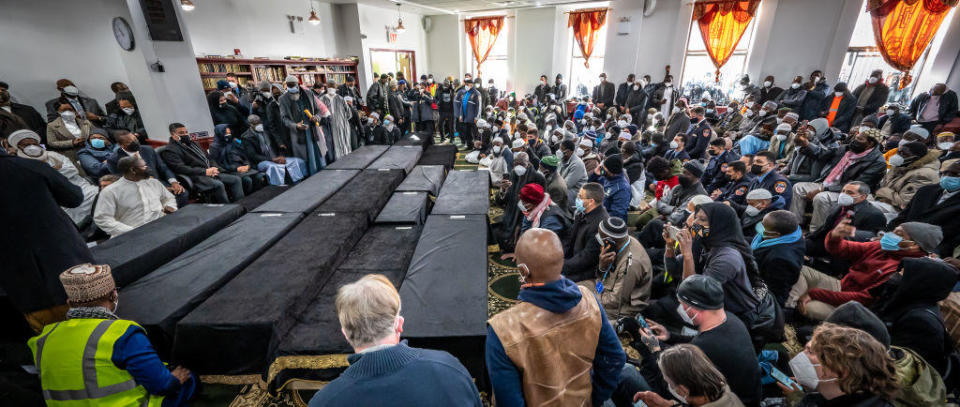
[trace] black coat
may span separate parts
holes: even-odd
[[[46,144],[46,122],[37,110],[28,105],[16,103],[11,103],[11,112],[22,119],[29,129],[40,135],[42,144]]]
[[[862,108],[861,113],[865,116],[877,112],[880,107],[886,104],[890,90],[888,86],[881,82],[871,85],[876,87],[864,106],[857,106]],[[853,96],[857,102],[860,96],[867,86],[867,84],[865,83],[858,86],[852,93]]]
[[[279,102],[274,98],[267,106],[267,119],[264,124],[267,132],[272,139],[273,145],[276,149],[274,153],[278,154],[291,155],[290,144],[290,135],[288,130],[284,126],[281,118]]]
[[[157,179],[166,186],[169,186],[169,180],[175,177],[175,173],[171,171],[153,148],[142,144],[139,151],[141,157],[147,164],[149,175]],[[117,164],[120,158],[128,156],[126,152],[119,148],[107,158],[107,163],[110,173],[118,174]]]
[[[909,130],[911,123],[911,117],[907,114],[902,112],[895,115],[891,120],[890,134],[901,134]],[[882,129],[890,118],[890,116],[885,115],[880,117],[877,123],[877,129]]]
[[[602,82],[593,88],[592,98],[595,105],[602,103],[607,107],[613,106],[615,96],[616,88],[612,82]]]
[[[225,171],[216,161],[211,158],[195,143],[185,138],[180,141],[175,141],[171,138],[169,142],[160,153],[161,158],[174,173],[190,177],[196,187],[201,191],[209,190],[215,187],[211,177],[206,176],[205,172],[207,168],[213,167],[217,167]]]
[[[957,117],[958,111],[958,98],[956,93],[952,90],[947,90],[941,97],[938,111],[939,115],[939,124],[945,124]],[[923,108],[929,100],[930,96],[929,92],[923,92],[914,99],[911,103],[909,112],[912,118],[919,121],[919,116]]]
[[[916,193],[905,209],[887,225],[887,230],[892,230],[901,223],[915,221],[941,226],[943,236],[943,240],[937,249],[937,253],[943,257],[951,256],[954,248],[960,243],[960,193],[954,195],[938,205],[938,201],[944,191],[938,183],[921,187]]]
[[[0,211],[5,217],[5,232],[0,234],[0,245],[5,253],[3,271],[0,275],[0,286],[20,312],[29,313],[65,303],[66,297],[58,275],[71,266],[94,261],[93,257],[71,220],[60,207],[78,207],[83,201],[83,193],[79,188],[45,162],[10,156],[0,150],[0,191]]]
[[[689,154],[692,159],[700,159],[704,154],[711,138],[712,131],[704,136],[704,131],[713,130],[705,118],[698,123],[690,127],[686,133],[685,140],[685,151]]]
[[[864,201],[854,205],[849,209],[844,211],[842,207],[836,207],[825,220],[824,225],[815,232],[808,235],[807,238],[813,240],[819,247],[823,247],[825,238],[838,222],[840,217],[847,215],[847,211],[854,211],[851,220],[851,224],[856,228],[857,234],[854,240],[865,240],[871,237],[886,227],[886,218],[882,211],[881,211],[868,201]]]
[[[776,86],[771,86],[770,88],[762,87],[759,90],[759,98],[756,103],[762,104],[767,101],[774,101],[783,93],[784,89]]]
[[[824,190],[834,192],[839,192],[845,184],[851,181],[860,181],[866,183],[873,192],[876,189],[886,172],[887,168],[886,161],[878,148],[874,148],[870,153],[856,162],[850,165],[844,170],[839,179],[835,184],[829,187],[825,187]],[[817,182],[822,182],[828,176],[830,172],[839,162],[847,151],[848,145],[842,145],[833,155],[831,162],[824,167]]]
[[[635,124],[642,128],[645,126],[647,113],[647,102],[648,96],[642,89],[642,88],[635,90],[631,87],[628,91],[623,106],[627,109],[633,120],[633,124]]]
[[[844,133],[848,132],[852,124],[853,117],[856,112],[856,105],[857,101],[855,97],[847,92],[845,92],[838,107],[837,113],[831,126],[839,129]],[[823,99],[820,112],[820,117],[827,117],[835,96],[834,94],[830,94]]]
[[[753,253],[762,277],[771,293],[775,296],[780,306],[784,307],[790,291],[799,278],[801,269],[804,264],[805,244],[803,238],[795,242],[775,245],[756,249]]]
[[[629,92],[632,85],[628,81],[620,84],[617,88],[615,99],[616,106],[625,106],[626,104],[627,96]]]
[[[235,107],[228,103],[222,107],[218,106],[210,106],[211,114],[214,124],[214,125],[223,124],[227,124],[230,128],[232,134],[236,135],[243,134],[248,127],[245,116]]]
[[[249,162],[252,163],[254,168],[256,168],[257,164],[263,161],[272,161],[273,157],[263,150],[260,143],[259,137],[251,128],[241,136],[240,149],[246,157]],[[270,146],[270,147],[276,155],[276,150],[274,146]],[[269,138],[264,135],[267,143],[270,143]]]
[[[353,98],[354,105],[360,106],[364,106],[364,101],[359,88],[357,85],[350,87],[345,83],[340,85],[337,89],[337,94],[343,97],[349,96]]]
[[[564,243],[565,258],[562,273],[568,278],[574,281],[580,281],[593,278],[599,261],[599,256],[601,249],[595,238],[600,223],[610,217],[604,206],[600,205],[591,212],[575,215],[573,224]]]

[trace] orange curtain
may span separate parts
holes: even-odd
[[[494,16],[490,17],[482,17],[464,20],[465,30],[470,42],[473,54],[477,62],[477,76],[481,74],[480,69],[481,65],[487,58],[492,48],[496,41],[504,23],[504,16]]]
[[[728,61],[754,15],[761,0],[709,0],[695,3],[693,15],[693,20],[697,22],[707,51],[716,68],[716,79],[719,83],[720,68]]]
[[[595,9],[593,10],[585,10],[571,11],[568,20],[568,27],[573,27],[573,35],[577,43],[584,58],[584,63],[585,67],[589,68],[589,58],[592,54],[596,43],[598,31],[602,28],[606,21],[607,9]]]
[[[957,0],[870,0],[867,5],[867,9],[871,14],[873,30],[876,43],[883,58],[891,66],[906,73],[900,83],[901,89],[909,84],[912,80],[909,72],[924,52],[951,8],[957,5]]]

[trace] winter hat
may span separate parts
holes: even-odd
[[[762,188],[758,188],[752,190],[747,193],[746,200],[772,200],[772,194],[766,189]]]
[[[603,165],[607,171],[614,175],[618,175],[622,173],[623,167],[621,157],[617,154],[608,157],[604,160]]]
[[[912,133],[920,137],[924,140],[928,139],[929,135],[929,131],[924,128],[917,125],[916,125],[912,127],[905,133]]]
[[[928,147],[924,143],[915,141],[913,142],[909,142],[900,147],[898,151],[902,150],[905,151],[909,151],[913,157],[919,158],[924,156],[929,152]]]
[[[883,136],[880,130],[873,128],[871,128],[866,130],[859,133],[865,136],[874,141],[875,145],[882,145],[883,141]]]
[[[767,101],[762,104],[762,108],[766,108],[769,111],[776,111],[778,106],[779,105],[775,102],[771,101]]]
[[[913,241],[924,251],[930,253],[935,251],[943,239],[942,231],[940,226],[919,222],[905,222],[900,225]]]
[[[25,139],[33,139],[39,143],[42,139],[36,133],[30,130],[23,129],[17,130],[11,133],[7,138],[9,145],[14,148],[18,148],[18,144]]]
[[[780,123],[776,128],[774,133],[778,133],[783,132],[788,133],[792,130],[792,126],[786,123]]]
[[[868,333],[888,348],[891,343],[891,339],[885,325],[874,313],[857,301],[850,301],[838,307],[824,321],[862,330]]]
[[[521,148],[525,146],[526,142],[521,138],[517,138],[513,140],[512,144],[512,148]]]
[[[67,295],[68,300],[74,303],[83,303],[102,298],[106,296],[116,289],[111,270],[109,265],[95,265],[88,263],[74,266],[61,273],[59,277],[62,284]]]
[[[556,155],[550,155],[540,160],[540,164],[545,167],[550,169],[555,171],[558,166],[559,160]]]
[[[824,118],[818,118],[808,122],[808,126],[813,127],[816,133],[816,137],[822,135],[825,131],[829,129],[829,122]]]
[[[691,160],[683,164],[683,168],[688,171],[693,175],[698,178],[702,176],[704,172],[704,166],[699,161]]]
[[[599,223],[599,230],[606,235],[615,239],[623,238],[628,236],[628,229],[626,223],[618,217],[609,217]]]
[[[534,183],[530,183],[523,186],[520,191],[519,195],[519,199],[525,203],[538,204],[544,199],[544,191],[542,186],[538,184]]]
[[[703,310],[718,310],[723,308],[724,302],[724,297],[722,285],[718,281],[711,277],[699,274],[695,274],[684,279],[678,288],[677,295],[678,300],[682,302]]]

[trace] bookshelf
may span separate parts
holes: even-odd
[[[246,59],[227,57],[198,57],[196,59],[205,93],[216,90],[216,82],[224,78],[227,73],[235,73],[243,86],[247,81],[251,80],[258,85],[260,81],[265,80],[276,83],[282,82],[289,75],[293,75],[299,78],[303,86],[309,87],[318,82],[333,80],[339,84],[345,82],[346,75],[357,76],[357,62],[356,58],[346,59],[329,59],[307,58],[273,59],[260,58]]]

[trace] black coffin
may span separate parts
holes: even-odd
[[[391,147],[381,156],[368,167],[368,169],[403,169],[405,174],[411,172],[416,165],[423,152],[422,147],[412,146],[408,146],[396,145]]]
[[[448,173],[431,214],[442,215],[487,215],[489,209],[490,177],[487,171],[455,171]]]
[[[325,169],[344,169],[361,170],[366,168],[386,151],[390,147],[385,145],[367,145],[354,150],[346,156],[342,157],[330,165]]]
[[[457,146],[450,144],[445,145],[431,145],[426,148],[418,163],[420,165],[444,165],[448,170],[452,170],[456,161],[457,155]]]
[[[359,170],[331,170],[327,169],[319,172],[255,209],[254,212],[306,213],[312,212],[318,206],[339,190],[351,179],[358,174]]]
[[[190,204],[171,214],[162,217],[133,230],[111,239],[91,249],[92,254],[98,263],[110,265],[117,287],[123,287],[139,279],[225,227],[243,214],[243,208],[235,204]]]
[[[388,169],[378,170],[368,169],[362,171],[335,194],[318,207],[315,212],[325,213],[360,212],[367,214],[368,220],[372,222],[387,202],[395,189],[404,178],[404,171],[400,169]]]
[[[440,165],[417,165],[407,176],[397,189],[397,191],[408,192],[406,191],[427,192],[433,196],[437,196],[440,190],[446,176],[446,169]]]
[[[427,192],[398,192],[394,193],[377,217],[375,221],[376,224],[411,224],[422,225],[426,218],[430,201]]]
[[[178,323],[174,347],[175,358],[201,374],[254,374],[266,371],[269,355],[273,354],[277,339],[284,337],[313,298],[333,275],[336,268],[346,257],[367,228],[367,217],[361,213],[340,213],[308,216],[269,250]]]
[[[249,195],[248,195],[235,203],[244,208],[246,212],[251,212],[265,203],[277,196],[289,190],[291,186],[285,185],[269,185]]]
[[[123,305],[118,308],[120,317],[138,322],[146,328],[152,343],[162,355],[166,354],[172,344],[176,323],[251,263],[299,222],[303,215],[299,213],[252,213],[242,217],[226,228],[211,236],[163,266],[120,291]]]

